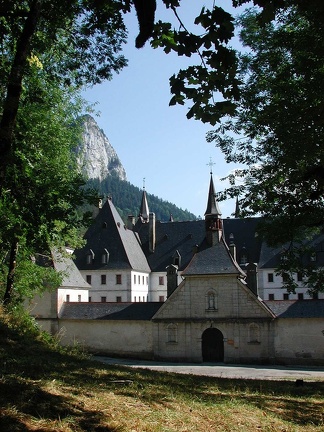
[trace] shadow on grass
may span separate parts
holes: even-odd
[[[117,432],[123,430],[107,423],[107,416],[103,416],[100,410],[87,409],[79,402],[82,395],[92,397],[95,388],[102,393],[112,392],[116,395],[130,397],[158,407],[172,404],[176,398],[185,403],[197,402],[212,406],[237,402],[259,408],[295,425],[323,425],[324,399],[324,382],[305,383],[303,387],[296,387],[294,382],[276,381],[244,380],[195,376],[128,368],[130,367],[105,365],[99,362],[82,359],[63,350],[59,351],[34,337],[29,338],[10,330],[0,322],[0,363],[1,367],[0,380],[0,430],[13,432],[18,431],[28,431],[26,420],[37,419],[50,422],[61,421],[71,422],[71,430],[82,432]],[[55,392],[50,392],[51,382],[60,384]],[[55,430],[54,426],[43,430],[47,432]],[[64,395],[57,394],[64,387]],[[41,427],[32,430],[42,431]]]

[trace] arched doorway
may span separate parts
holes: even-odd
[[[208,328],[203,332],[202,337],[202,356],[204,362],[224,362],[224,343],[223,339],[224,339],[223,335],[221,331],[215,328]]]

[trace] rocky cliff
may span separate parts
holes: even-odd
[[[110,143],[104,132],[99,127],[95,120],[89,115],[85,115],[83,120],[84,124],[84,131],[80,145],[78,149],[78,161],[84,175],[89,179],[98,179],[101,181],[109,175],[119,178],[121,180],[127,180],[125,170],[116,152]]]

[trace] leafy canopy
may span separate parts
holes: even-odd
[[[322,35],[324,28],[324,5],[316,9],[293,6],[277,11],[275,21],[261,24],[259,11],[249,10],[239,18],[241,40],[248,50],[240,55],[240,96],[234,116],[224,120],[216,129],[208,134],[208,141],[213,142],[224,152],[227,161],[242,164],[246,167],[236,171],[230,178],[232,186],[225,192],[231,196],[241,195],[241,209],[244,215],[260,214],[266,217],[263,232],[269,244],[274,245],[288,242],[280,270],[289,274],[292,283],[292,271],[302,270],[315,284],[316,272],[319,279],[323,278],[321,271],[305,265],[304,258],[311,251],[306,247],[307,239],[322,231],[324,216],[324,128],[323,117],[324,71],[323,64],[324,42]],[[236,180],[244,180],[243,184]]]

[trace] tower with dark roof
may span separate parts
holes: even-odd
[[[222,223],[221,214],[218,202],[216,196],[212,173],[211,174],[210,183],[207,204],[205,215],[205,220],[206,238],[209,245],[212,246],[218,242],[219,242],[222,236]]]
[[[142,222],[147,223],[149,222],[149,209],[148,205],[147,196],[145,189],[145,187],[143,187],[143,191],[142,196],[140,208],[139,215],[138,215]]]

